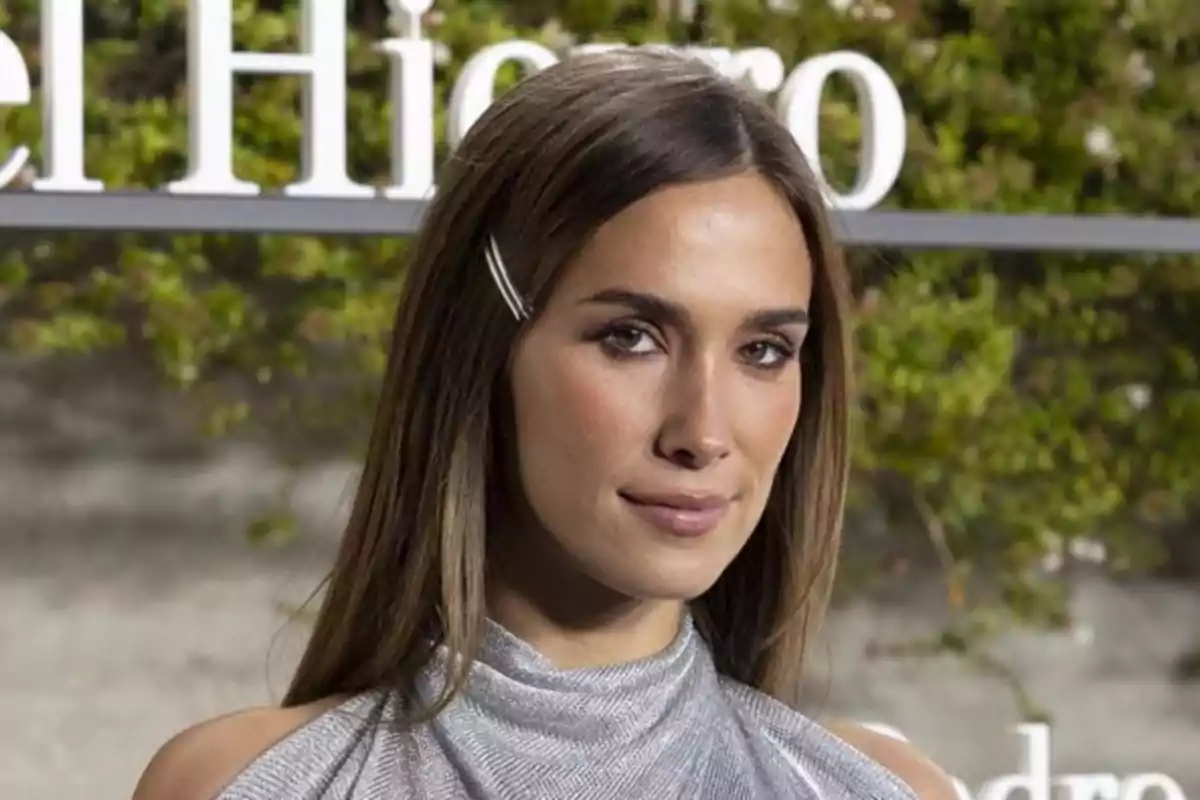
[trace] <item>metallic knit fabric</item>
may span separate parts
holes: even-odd
[[[558,670],[518,638],[493,623],[467,690],[430,724],[405,728],[397,724],[398,706],[392,693],[382,691],[360,695],[312,721],[258,757],[216,800],[818,800],[915,800],[913,792],[894,775],[797,712],[752,689],[718,676],[706,645],[689,620],[667,651],[648,659],[612,667]],[[443,652],[426,672],[420,689],[428,697],[437,692],[447,656]]]

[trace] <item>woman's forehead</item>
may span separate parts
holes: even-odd
[[[715,180],[671,186],[638,201],[602,225],[573,264],[569,265],[556,291],[563,301],[576,303],[593,294],[617,288],[667,297],[679,304],[700,306],[715,305],[734,307],[807,306],[812,284],[812,263],[802,227],[789,203],[767,180],[752,172]]]

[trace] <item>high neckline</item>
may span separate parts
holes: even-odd
[[[680,659],[688,657],[697,633],[690,617],[685,614],[675,635],[667,646],[656,653],[633,660],[586,667],[560,668],[532,645],[499,622],[489,618],[477,662],[514,679],[537,685],[548,681],[559,686],[573,682],[594,689],[604,686],[615,688],[626,680],[645,680],[677,666]]]
[[[659,653],[629,662],[591,667],[561,669],[528,643],[496,621],[488,620],[484,641],[464,691],[455,701],[469,705],[472,710],[514,728],[571,740],[587,730],[587,738],[594,741],[598,727],[613,744],[635,741],[656,725],[675,707],[681,696],[708,681],[715,692],[718,683],[708,651],[689,617],[684,618],[672,642]],[[444,670],[448,656],[443,647],[436,665],[438,671]]]

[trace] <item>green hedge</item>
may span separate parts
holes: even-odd
[[[861,388],[855,505],[861,521],[887,515],[887,537],[855,536],[847,577],[900,568],[909,557],[932,557],[945,570],[949,600],[976,621],[1006,619],[1064,622],[1063,578],[1044,566],[1064,552],[1118,570],[1143,570],[1169,562],[1188,540],[1175,532],[1200,482],[1200,325],[1200,264],[1185,258],[999,255],[976,252],[905,254],[875,251],[854,253],[861,299]],[[859,50],[878,60],[899,84],[908,112],[908,152],[903,174],[887,205],[909,209],[1189,215],[1200,206],[1200,85],[1191,74],[1200,54],[1200,6],[1191,0],[901,0],[848,3],[803,1],[797,14],[767,10],[763,0],[713,2],[703,26],[669,16],[657,1],[439,0],[425,27],[449,54],[439,71],[439,127],[449,85],[467,57],[489,42],[510,38],[681,42],[698,34],[713,44],[773,47],[792,65],[804,57],[837,49]],[[1,325],[10,346],[29,354],[127,348],[146,355],[181,390],[206,391],[238,375],[265,384],[324,370],[315,354],[334,348],[348,358],[355,384],[317,409],[319,419],[358,417],[382,365],[381,341],[403,278],[405,241],[392,239],[113,235],[16,238],[0,251]],[[89,173],[113,186],[159,186],[181,175],[185,165],[184,2],[88,0],[86,66]],[[388,34],[383,2],[351,4],[349,121],[352,171],[360,180],[387,182],[387,64],[371,45]],[[290,182],[297,167],[297,82],[271,77],[246,83],[237,96],[237,173],[272,188]],[[847,88],[834,80],[826,94],[822,126],[824,168],[836,183],[850,181],[858,153],[859,121]],[[295,48],[295,4],[237,2],[236,39],[247,49]],[[0,24],[37,66],[37,0],[10,0],[0,7]],[[37,107],[0,113],[0,150],[41,139]],[[240,402],[214,409],[213,433],[220,436],[269,412]],[[289,409],[295,436],[307,436],[304,420]]]

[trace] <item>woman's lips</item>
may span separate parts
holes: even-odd
[[[660,530],[680,538],[695,538],[703,536],[712,531],[727,513],[730,502],[726,496],[711,494],[664,493],[642,493],[622,492],[621,496],[635,513]]]

